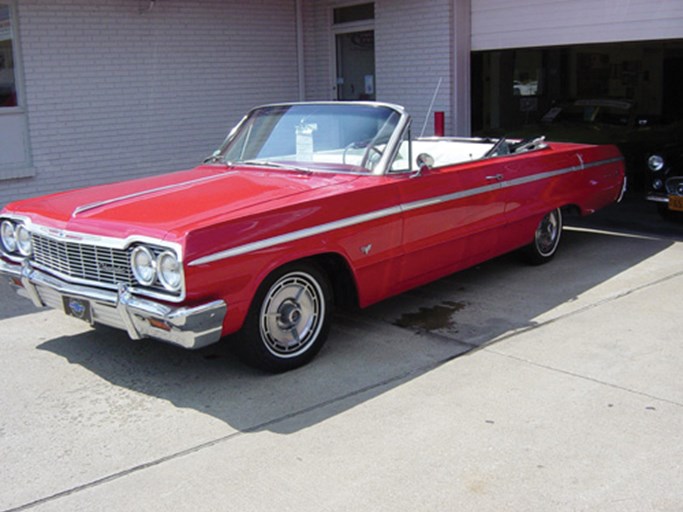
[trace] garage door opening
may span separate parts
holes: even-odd
[[[599,44],[472,52],[472,125],[474,134],[489,136],[526,136],[544,134],[551,140],[618,144],[625,156],[633,191],[643,194],[647,186],[644,170],[648,153],[683,140],[683,97],[680,93],[680,85],[683,81],[683,40]]]

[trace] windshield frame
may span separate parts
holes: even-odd
[[[358,101],[350,102],[327,101],[323,102],[299,102],[266,104],[251,109],[230,132],[218,150],[213,153],[210,161],[232,166],[256,167],[260,165],[259,159],[248,158],[244,160],[226,161],[226,153],[232,148],[232,144],[240,137],[245,129],[251,129],[250,122],[259,112],[266,109],[285,108],[304,106],[314,107],[319,106],[343,109],[364,108],[379,108],[392,110],[392,114],[398,115],[398,119],[379,158],[372,169],[362,169],[358,166],[354,171],[339,164],[338,169],[333,165],[302,161],[292,161],[290,165],[280,160],[269,162],[267,158],[263,160],[263,167],[272,167],[282,170],[303,171],[317,173],[338,173],[368,175],[384,175],[388,174],[396,154],[404,133],[410,125],[410,117],[403,107],[394,104],[379,102]],[[375,134],[375,139],[379,134],[379,132]]]

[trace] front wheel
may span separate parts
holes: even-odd
[[[271,274],[260,286],[247,316],[239,344],[239,353],[247,363],[270,372],[281,372],[293,369],[307,363],[316,355],[323,345],[329,332],[332,306],[331,286],[327,277],[317,266],[306,262],[300,262],[285,266]]]
[[[532,264],[537,265],[545,263],[549,261],[554,257],[560,242],[562,230],[563,222],[561,209],[557,208],[544,216],[539,223],[534,234],[534,241],[524,249],[528,261]]]

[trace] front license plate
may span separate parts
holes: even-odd
[[[683,211],[683,196],[669,196],[669,208],[670,210],[679,211]]]
[[[64,296],[63,301],[64,310],[66,314],[85,321],[92,324],[92,316],[90,302],[86,300],[72,297]]]

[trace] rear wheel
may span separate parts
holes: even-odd
[[[239,344],[239,353],[247,363],[267,371],[281,372],[293,369],[307,363],[316,355],[323,345],[329,332],[332,303],[331,286],[325,273],[312,263],[300,262],[287,265],[275,271],[261,284],[249,311]]]
[[[562,230],[563,222],[561,209],[557,208],[544,216],[539,223],[536,229],[533,242],[525,248],[525,254],[529,262],[536,265],[542,264],[548,262],[554,257],[560,242]]]

